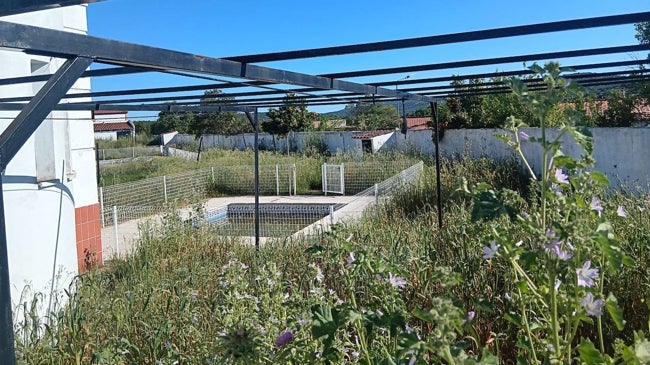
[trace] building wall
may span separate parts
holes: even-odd
[[[109,131],[111,132],[94,132],[94,137],[95,139],[108,140],[117,140],[117,132],[113,131]]]
[[[593,155],[596,160],[596,169],[606,174],[614,185],[623,183],[650,189],[650,128],[593,128],[592,132],[594,137],[594,151]],[[441,155],[448,158],[466,155],[473,157],[489,157],[499,160],[519,158],[512,149],[494,135],[507,132],[496,129],[452,129],[446,130],[440,142]],[[398,150],[430,156],[435,154],[435,147],[433,143],[431,130],[408,131],[406,135],[399,132],[395,132],[382,136],[385,140],[377,150],[382,151]],[[361,140],[353,139],[354,132],[301,132],[291,134],[288,138],[292,144],[303,148],[307,139],[320,138],[328,145],[328,150],[333,153],[341,152],[357,154],[362,153]],[[216,147],[241,150],[252,147],[253,134],[232,136],[204,135],[204,148]],[[523,142],[522,149],[535,172],[540,173],[541,150],[537,144]],[[286,138],[279,138],[266,134],[260,134],[260,144],[264,143],[267,148],[275,146],[277,150],[286,151]],[[564,153],[578,158],[583,150],[566,134],[562,139]],[[193,140],[193,136],[177,135],[171,143],[181,143]],[[537,128],[524,128],[529,135],[539,137],[541,131]],[[557,130],[549,129],[549,139],[558,136]]]
[[[90,228],[99,219],[98,208],[95,220],[93,207],[98,206],[93,130],[90,112],[76,111],[65,112],[57,111],[51,113],[8,165],[3,177],[10,277],[13,303],[28,301],[36,291],[46,294],[42,303],[47,303],[53,271],[55,280],[55,289],[67,288],[73,278],[84,265],[84,260],[79,258],[79,249],[83,252],[84,248],[101,251],[98,232]],[[4,17],[2,20],[86,34],[86,6],[74,6]],[[63,60],[30,55],[19,52],[0,50],[0,78],[53,73],[63,64]],[[45,82],[32,84],[22,84],[0,87],[0,96],[30,96],[35,94]],[[0,129],[4,130],[18,113],[14,112],[0,112]],[[69,92],[89,92],[90,80],[78,80]]]

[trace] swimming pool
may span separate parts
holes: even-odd
[[[300,204],[272,203],[262,203],[260,207],[260,237],[287,237],[328,215],[339,207],[331,204],[322,204],[304,203]],[[254,217],[255,204],[245,203],[231,203],[226,206],[207,211],[204,216],[206,221],[213,227],[218,234],[232,236],[255,236]]]

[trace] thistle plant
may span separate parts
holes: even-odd
[[[531,93],[521,80],[514,78],[508,84],[540,126],[537,136],[530,130],[520,130],[528,124],[511,116],[507,121],[510,134],[498,136],[517,151],[536,188],[527,205],[515,192],[495,191],[487,184],[478,184],[473,194],[473,218],[491,221],[490,232],[484,239],[483,257],[486,265],[502,266],[513,284],[505,293],[506,319],[518,329],[518,363],[572,363],[577,361],[588,364],[617,363],[623,360],[640,362],[638,354],[648,349],[637,340],[637,347],[629,347],[624,358],[623,351],[605,346],[603,334],[603,317],[608,315],[620,331],[625,323],[614,293],[604,293],[606,277],[632,262],[622,249],[608,218],[625,219],[625,207],[620,206],[616,212],[606,212],[601,201],[609,183],[605,175],[593,170],[593,139],[580,114],[569,107],[565,110],[566,120],[555,132],[547,129],[547,120],[554,107],[570,98],[580,100],[583,92],[577,84],[560,76],[561,70],[558,63],[551,62],[542,67],[536,64],[529,68],[545,81],[545,89]],[[568,137],[572,137],[583,152],[579,157],[565,155],[562,150]],[[536,144],[540,152],[539,175],[523,149],[532,150],[530,144]]]

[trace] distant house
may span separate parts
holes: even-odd
[[[406,118],[407,124],[407,130],[420,130],[431,129],[428,124],[431,120],[431,117],[408,117]]]
[[[93,121],[94,135],[95,139],[116,140],[121,137],[132,137],[135,133],[135,125],[127,119],[127,111],[95,110],[97,111],[93,111]]]
[[[374,130],[372,131],[365,131],[359,132],[354,134],[352,138],[361,140],[361,147],[363,152],[368,153],[373,153],[378,151],[394,134],[396,130]]]

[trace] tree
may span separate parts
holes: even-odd
[[[159,113],[157,121],[150,131],[155,134],[161,134],[166,132],[175,131],[182,133],[189,133],[190,127],[195,118],[195,114],[192,112],[164,111]]]
[[[394,106],[380,103],[362,103],[346,108],[348,111],[348,121],[350,125],[355,126],[362,130],[393,129],[399,126],[399,119],[397,110]]]
[[[248,121],[238,115],[234,112],[199,112],[189,126],[189,132],[198,138],[206,134],[232,135],[254,131],[252,127]],[[201,105],[219,106],[220,105],[236,105],[234,98],[222,94],[221,90],[207,90],[205,95],[201,100]]]
[[[285,135],[290,131],[296,132],[309,130],[313,128],[313,123],[319,115],[317,113],[308,111],[303,98],[298,97],[293,93],[288,93],[283,99],[283,105],[277,109],[272,108],[266,113],[269,120],[262,122],[262,130],[271,134]]]

